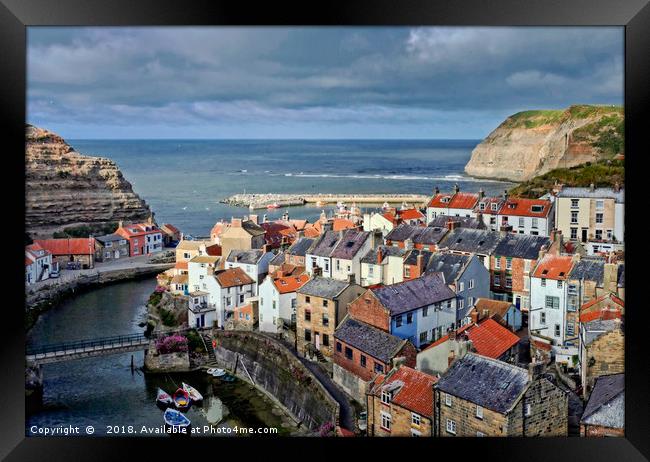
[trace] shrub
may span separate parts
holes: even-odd
[[[162,309],[160,311],[161,319],[164,325],[168,327],[172,327],[176,325],[176,319],[174,315],[170,310]]]
[[[192,330],[187,332],[188,348],[192,351],[199,353],[205,353],[205,348],[202,340],[200,336],[196,331]]]
[[[159,354],[164,354],[182,352],[188,352],[188,339],[181,335],[175,334],[159,339],[156,343],[156,348]]]
[[[330,436],[334,431],[335,427],[333,423],[328,421],[319,427],[319,435],[322,437]]]

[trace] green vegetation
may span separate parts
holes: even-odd
[[[566,186],[587,187],[592,183],[597,187],[612,187],[617,183],[622,186],[624,185],[624,162],[621,160],[604,160],[596,163],[588,163],[583,165],[570,168],[562,168],[554,170],[513,187],[509,192],[510,195],[520,197],[537,198],[549,192],[557,182]]]
[[[204,344],[199,334],[195,330],[187,331],[186,338],[187,336],[189,350],[198,353],[202,354],[206,352]]]
[[[80,238],[89,237],[91,234],[97,236],[114,233],[118,227],[118,223],[114,222],[108,222],[106,223],[102,223],[91,225],[84,225],[64,228],[62,232],[55,232],[53,235],[54,238]]]
[[[561,123],[569,119],[583,119],[591,117],[596,117],[600,115],[609,116],[616,118],[622,118],[623,114],[623,108],[619,106],[574,105],[565,110],[532,110],[519,112],[509,117],[504,123],[505,128],[532,128],[544,125]]]
[[[172,311],[163,308],[160,310],[160,314],[163,325],[167,327],[173,327],[177,325],[176,319]]]
[[[158,292],[153,292],[150,296],[148,302],[149,305],[153,306],[157,306],[160,302],[162,297],[162,293]]]
[[[586,125],[575,130],[572,135],[575,141],[585,141],[589,142],[596,148],[606,157],[611,157],[624,152],[624,120],[623,115],[614,113],[610,115],[606,115],[594,122]]]

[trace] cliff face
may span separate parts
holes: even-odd
[[[621,107],[603,106],[572,106],[566,110],[550,111],[527,111],[515,114],[507,119],[473,150],[471,158],[465,168],[467,174],[477,177],[524,181],[558,168],[566,168],[613,157],[623,153],[624,136],[623,129],[623,111]]]
[[[58,135],[43,129],[27,125],[25,158],[26,204],[25,210],[26,230],[33,237],[45,237],[66,227],[86,225],[100,225],[121,220],[128,221],[144,221],[152,214],[149,207],[138,195],[133,192],[131,184],[125,179],[116,164],[109,159],[82,155],[77,152]]]

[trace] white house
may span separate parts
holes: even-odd
[[[331,254],[339,241],[340,237],[339,232],[331,231],[325,231],[307,252],[305,258],[306,270],[308,274],[313,275],[316,268],[319,268],[323,277],[332,277],[332,261]]]
[[[504,226],[510,226],[512,232],[521,234],[538,235],[546,237],[550,236],[554,223],[553,204],[550,200],[540,199],[510,198],[506,197],[498,214],[497,221],[499,229]]]
[[[254,291],[255,283],[241,268],[237,267],[219,271],[214,275],[219,290],[214,295],[217,320],[219,327],[225,327],[233,317],[235,308],[248,304],[248,299],[256,295]]]
[[[566,331],[572,327],[567,322],[568,279],[573,265],[572,256],[545,255],[538,263],[531,275],[530,291],[529,330],[531,338],[538,337],[550,342],[556,357],[556,362],[565,362],[571,359],[571,356],[579,354],[576,347],[567,347],[566,339],[575,337],[575,333]]]
[[[340,280],[347,281],[350,275],[354,275],[356,281],[361,280],[361,267],[360,260],[372,246],[371,232],[359,231],[350,229],[340,231],[340,240],[330,254],[332,261],[332,268],[331,277]]]
[[[262,249],[240,250],[232,250],[227,257],[225,265],[225,269],[236,268],[241,268],[255,283],[253,290],[257,295],[257,286],[263,281],[269,270],[269,263],[276,255],[267,248]]]
[[[386,212],[375,212],[373,213],[366,213],[363,217],[363,230],[368,232],[373,231],[381,231],[383,236],[387,235],[396,225],[395,217]]]
[[[374,249],[369,249],[360,261],[361,267],[361,274],[360,285],[365,287],[377,284],[392,284],[402,282],[403,278],[404,257],[406,250],[393,246],[382,245]]]
[[[49,278],[50,274],[53,269],[52,262],[52,254],[37,243],[34,243],[26,247],[25,254],[25,283],[30,284],[44,280]]]
[[[297,302],[296,291],[301,287],[310,279],[308,274],[303,274],[296,276],[287,276],[274,278],[267,276],[259,287],[259,330],[263,332],[277,333],[280,327],[280,318],[283,322],[288,324],[296,322],[296,304]]]
[[[209,302],[209,292],[197,290],[189,294],[188,319],[188,324],[190,327],[201,328],[209,328],[214,326],[217,319],[217,312],[214,304]]]
[[[441,215],[465,217],[476,217],[474,209],[479,200],[482,196],[482,193],[461,193],[458,185],[455,185],[452,193],[448,194],[442,193],[436,188],[434,196],[427,205],[427,212],[426,217],[428,223],[434,220],[437,216]]]

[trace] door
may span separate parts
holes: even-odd
[[[314,337],[314,341],[316,349],[319,350],[320,348],[320,336],[317,332]]]
[[[518,308],[516,309],[520,309],[521,301],[521,300],[520,296],[517,296],[515,300],[515,306]]]
[[[586,242],[587,240],[587,236],[588,230],[586,229],[582,229],[582,242]]]
[[[117,259],[121,256],[120,255],[119,250],[115,250],[114,253],[114,258]]]

